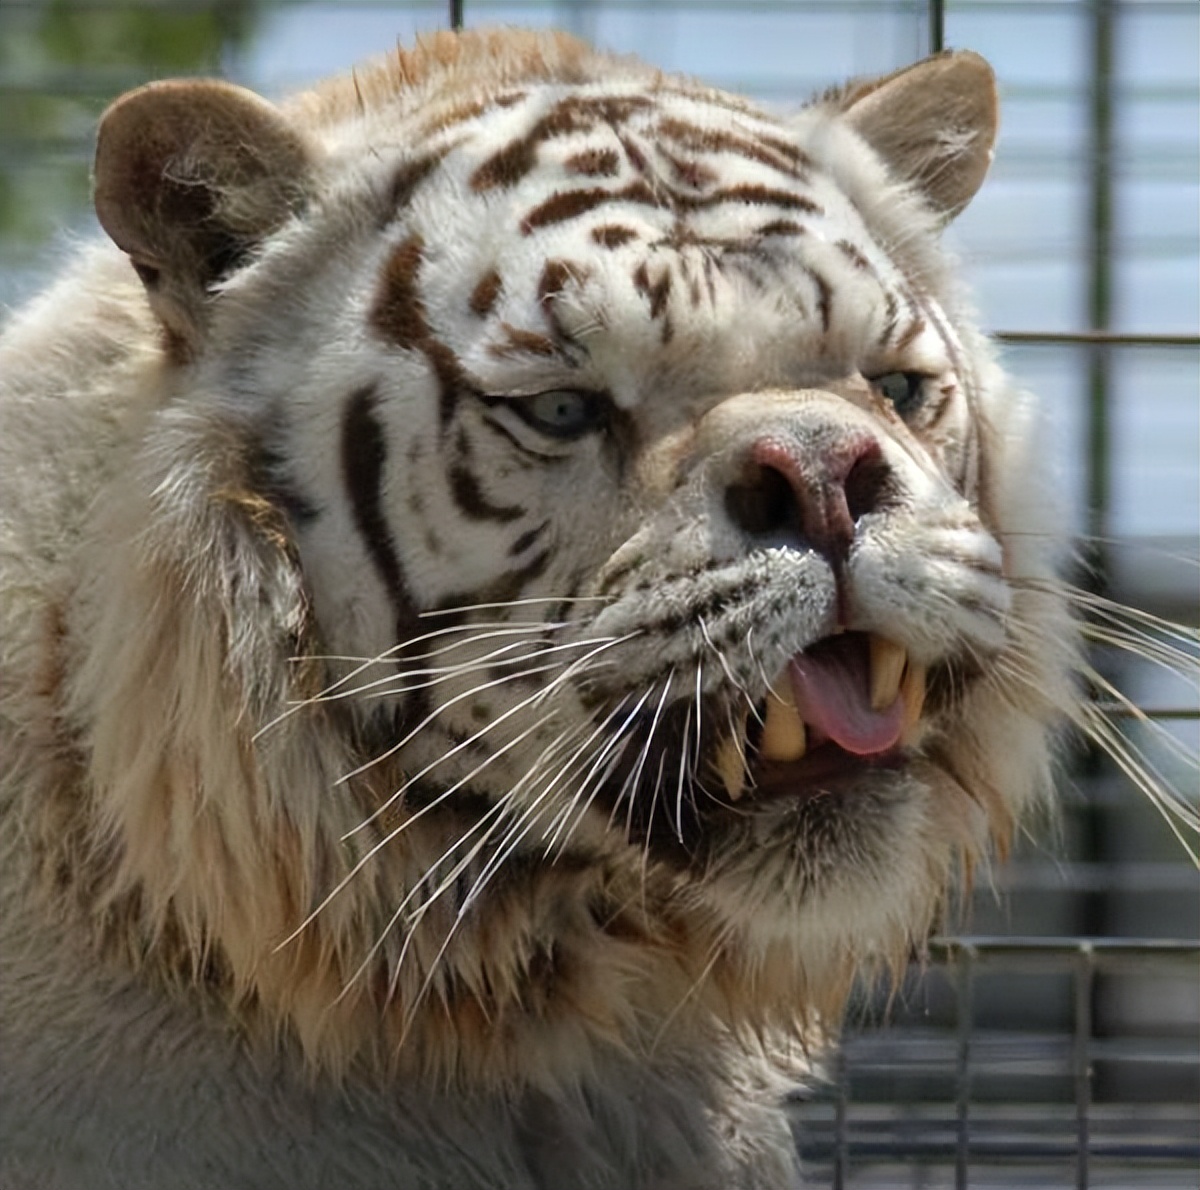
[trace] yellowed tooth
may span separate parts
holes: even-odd
[[[887,710],[894,702],[901,685],[901,681],[907,660],[907,652],[901,645],[878,635],[870,634],[870,704],[873,711]]]
[[[746,768],[744,760],[745,720],[743,715],[739,731],[725,738],[720,744],[716,758],[716,768],[731,801],[736,802],[744,795],[746,784]]]
[[[789,679],[785,673],[769,693],[766,702],[766,713],[759,747],[761,755],[767,760],[780,761],[797,761],[805,755],[807,743],[805,726],[794,704]]]
[[[926,667],[911,662],[904,674],[900,689],[904,704],[903,732],[908,732],[919,720],[923,707],[926,691]]]

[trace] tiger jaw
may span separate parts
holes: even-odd
[[[892,759],[917,743],[926,689],[926,668],[910,659],[903,646],[872,633],[862,643],[860,634],[846,634],[855,642],[840,646],[836,636],[817,643],[812,655],[798,654],[781,671],[755,714],[759,729],[756,748],[749,743],[749,712],[743,712],[734,728],[718,745],[712,763],[730,801],[736,803],[755,789],[755,765],[747,756],[755,753],[758,763],[772,766],[776,779],[790,777],[801,784],[806,774],[802,768],[785,771],[783,766],[798,766],[812,750],[825,747],[827,760],[839,751],[844,758],[857,757],[867,764]],[[821,653],[841,653],[843,663],[832,670],[838,675],[831,680],[829,666],[822,677],[812,659]],[[869,667],[864,673],[860,660],[864,653]]]

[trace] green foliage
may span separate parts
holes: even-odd
[[[76,220],[87,202],[92,139],[97,118],[107,103],[124,90],[155,77],[218,72],[226,55],[248,39],[264,0],[1,0],[0,5],[0,257],[37,244],[56,228]]]

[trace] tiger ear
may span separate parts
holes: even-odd
[[[842,112],[853,128],[877,151],[894,175],[913,186],[948,221],[961,212],[977,192],[991,163],[998,126],[998,100],[994,73],[984,58],[970,51],[947,51],[876,80],[851,85],[840,97]]]
[[[233,271],[247,252],[278,227],[304,202],[312,172],[312,154],[304,139],[274,106],[246,89],[214,80],[181,80],[148,84],[119,98],[105,112],[100,123],[94,169],[94,204],[100,223],[111,238],[129,257],[145,286],[151,305],[171,336],[189,355],[202,340],[212,286]]]

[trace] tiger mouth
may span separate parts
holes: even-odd
[[[788,660],[755,710],[744,710],[717,746],[710,763],[732,804],[753,793],[805,792],[817,780],[860,771],[864,767],[897,767],[918,739],[927,686],[927,669],[910,658],[905,647],[874,633],[848,632],[826,638]]]

